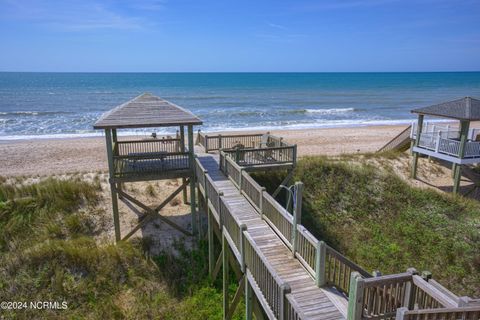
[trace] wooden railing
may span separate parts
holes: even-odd
[[[241,187],[242,168],[237,164],[230,158],[225,156],[224,161],[224,166],[223,168],[224,172],[231,180],[238,189],[241,189],[240,185]]]
[[[248,173],[242,170],[241,184],[241,188],[242,193],[249,201],[255,208],[258,212],[262,212],[262,207],[263,199],[265,188],[260,186]]]
[[[328,245],[326,245],[325,256],[325,284],[336,287],[340,291],[349,296],[350,290],[350,281],[351,275],[355,272],[360,273],[365,279],[373,276],[362,268]]]
[[[480,319],[480,307],[469,307],[451,308],[433,309],[413,310],[409,310],[405,307],[397,309],[396,320],[476,320]]]
[[[210,175],[206,175],[205,186],[207,201],[209,205],[210,203],[213,209],[214,210],[211,210],[220,227],[224,226],[223,225],[223,222],[221,218],[220,211],[220,197],[224,194],[217,189]]]
[[[201,190],[202,194],[205,194],[206,186],[206,181],[208,172],[203,166],[197,157],[195,160],[195,165],[196,181],[198,185],[198,186]]]
[[[384,152],[392,150],[401,149],[401,148],[409,143],[411,139],[410,134],[411,136],[411,132],[412,126],[410,125],[399,133],[399,134],[392,139],[377,151],[378,152]]]
[[[325,250],[325,243],[316,239],[304,226],[298,224],[297,229],[297,235],[296,240],[297,242],[295,255],[313,277],[316,278],[319,276],[319,270],[320,264],[321,250]]]
[[[113,156],[115,173],[115,176],[121,178],[139,174],[155,174],[164,173],[170,171],[185,170],[190,169],[189,152],[159,153],[154,152],[152,153],[136,154]]]
[[[235,160],[235,162],[244,167],[263,165],[270,164],[275,164],[296,163],[297,148],[296,145],[282,145],[284,146],[273,147],[259,148],[245,149],[225,150],[225,155]]]
[[[206,152],[215,151],[223,149],[228,149],[232,148],[237,145],[242,145],[246,148],[254,148],[259,146],[262,138],[263,134],[246,134],[224,135],[219,134],[217,135],[209,135],[199,132],[198,135],[198,143],[204,147]]]
[[[457,308],[461,307],[460,299],[434,281],[428,283],[428,278],[424,279],[416,274],[415,269],[410,269],[405,273],[374,277],[365,278],[357,272],[352,273],[350,284],[351,289],[349,294],[348,319],[393,319],[398,318],[398,309],[405,308],[407,310]]]
[[[306,315],[302,312],[300,307],[292,294],[286,294],[285,308],[284,315],[285,313],[284,319],[287,320],[298,320],[307,319],[307,315]]]
[[[232,209],[224,200],[223,195],[220,199],[220,219],[223,223],[223,232],[228,241],[233,252],[243,271],[245,263],[244,258],[244,247],[243,249],[244,241],[243,242],[244,233],[243,232],[247,229],[246,225],[241,223],[236,216],[232,214]]]
[[[292,241],[291,243],[293,228],[293,218],[291,214],[286,211],[275,199],[265,192],[263,196],[262,209],[261,213],[262,217],[272,228],[287,246],[292,250]]]
[[[245,243],[245,261],[247,269],[247,276],[250,282],[254,281],[254,283],[260,291],[257,295],[260,299],[264,298],[267,305],[266,312],[269,317],[269,319],[272,314],[274,319],[287,319],[285,310],[287,309],[285,305],[286,298],[286,294],[290,293],[290,288],[288,284],[279,277],[262,252],[256,246],[255,242],[247,232],[244,233]]]
[[[164,139],[159,139],[137,140],[118,141],[115,145],[115,155],[120,156],[140,155],[149,154],[153,153],[160,152],[172,153],[181,152],[181,139],[177,138],[166,138]]]

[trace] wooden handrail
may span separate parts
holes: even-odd
[[[470,307],[448,308],[426,309],[413,310],[409,310],[405,307],[403,307],[398,309],[396,315],[395,320],[424,320],[422,319],[437,320],[451,319],[458,320],[456,319],[469,320],[476,320],[480,319],[480,307]]]
[[[429,296],[436,301],[443,307],[457,307],[459,303],[455,301],[451,297],[447,295],[438,288],[430,284],[421,277],[417,275],[413,275],[413,283],[417,289],[421,290]]]

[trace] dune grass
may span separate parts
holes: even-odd
[[[141,241],[124,242],[117,245],[95,241],[93,236],[99,232],[91,219],[101,195],[101,186],[96,183],[88,183],[76,178],[64,180],[48,179],[32,184],[22,184],[21,179],[11,184],[5,179],[0,179],[0,297],[6,301],[48,301],[67,302],[68,308],[64,310],[37,310],[7,311],[1,314],[9,319],[200,319],[222,319],[222,301],[221,286],[211,285],[207,275],[206,246],[202,241],[193,251],[187,251],[178,243],[177,255],[166,252],[156,257],[148,257],[143,253]],[[241,312],[234,317],[241,318]]]
[[[326,241],[368,270],[379,270],[384,273],[404,272],[408,267],[416,267],[419,271],[429,270],[437,280],[459,295],[480,296],[480,204],[476,201],[431,190],[412,187],[399,177],[389,170],[383,170],[362,161],[358,164],[354,164],[354,157],[333,160],[325,157],[309,157],[299,161],[295,174],[295,180],[305,183],[303,223],[314,235]],[[281,182],[281,176],[264,175],[260,174],[255,178],[270,191]]]

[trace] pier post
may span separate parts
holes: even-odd
[[[253,291],[251,286],[248,280],[248,278],[245,274],[244,278],[245,284],[245,319],[248,320],[252,320],[253,316],[253,310],[252,306],[253,300]]]
[[[181,127],[180,125],[180,152],[185,152],[185,132],[183,124]],[[187,199],[187,188],[183,189],[183,200],[184,204],[187,204],[188,200]],[[186,178],[182,178],[182,183],[185,184],[186,184]],[[189,147],[190,149],[190,146]],[[189,151],[190,153],[190,150]]]
[[[226,239],[225,234],[225,230],[222,230],[222,248],[223,282],[223,319],[226,319],[229,312],[229,291],[228,293],[229,287],[229,245]]]
[[[190,184],[190,203],[192,219],[192,234],[195,235],[197,234],[197,224],[196,203],[195,180],[195,167],[194,163],[195,161],[194,154],[193,131],[193,126],[189,124],[188,129],[188,145],[189,151],[188,153],[189,157],[189,161],[191,173]]]
[[[416,135],[415,144],[414,142],[414,147],[418,147],[422,130],[423,125],[424,115],[423,114],[419,114],[418,119]],[[418,152],[414,152],[412,147],[413,157],[411,172],[411,178],[416,179],[417,172],[418,158],[419,155]]]
[[[467,138],[469,130],[469,121],[461,121],[460,136],[460,142],[458,158],[463,159],[465,152],[465,147],[467,142]],[[460,185],[461,175],[461,164],[457,164],[455,167],[454,174],[454,178],[453,193],[458,193]]]
[[[112,204],[112,208],[114,221],[115,237],[117,243],[121,240],[120,224],[119,220],[118,199],[118,195],[116,189],[116,185],[114,180],[115,174],[115,168],[113,158],[113,144],[112,129],[105,129],[106,143],[107,153],[107,157],[109,169],[109,180],[111,192]]]

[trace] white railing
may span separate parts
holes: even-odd
[[[455,157],[459,157],[460,153],[460,148],[461,144],[459,140],[455,140],[448,138],[443,137],[442,134],[422,133],[419,140],[418,147],[434,151],[440,153],[450,155]],[[465,145],[464,156],[463,158],[475,158],[480,157],[480,142],[472,141],[467,141]]]

